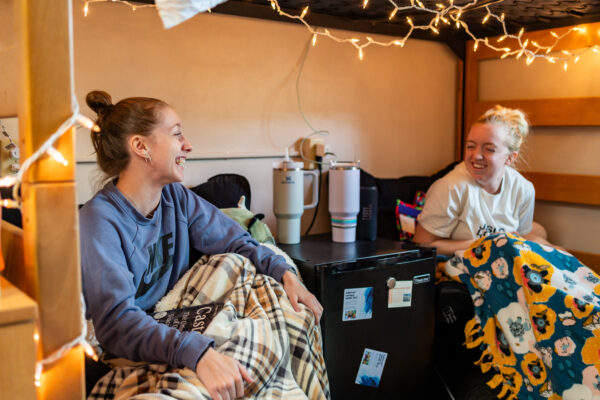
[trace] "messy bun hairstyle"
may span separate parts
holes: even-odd
[[[99,132],[91,131],[91,138],[97,157],[98,164],[102,171],[110,177],[118,176],[129,163],[130,157],[126,142],[127,137],[132,134],[147,136],[152,132],[158,123],[160,110],[169,105],[163,101],[158,99],[142,97],[133,97],[124,99],[112,105],[112,98],[107,92],[95,90],[88,93],[86,97],[86,103],[98,116],[96,123],[100,128]]]
[[[476,124],[493,124],[502,126],[507,129],[509,136],[507,146],[510,151],[519,151],[529,132],[529,124],[525,115],[521,110],[508,108],[497,105],[486,111],[476,122]]]

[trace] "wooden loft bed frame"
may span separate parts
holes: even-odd
[[[60,346],[78,336],[80,332],[81,318],[79,307],[80,280],[77,206],[75,200],[75,183],[73,133],[72,129],[55,145],[69,162],[67,167],[43,158],[29,171],[23,183],[23,232],[3,224],[2,235],[7,264],[7,274],[17,287],[36,302],[28,302],[20,296],[27,308],[24,318],[31,322],[37,304],[40,338],[39,354],[45,358]],[[16,21],[20,22],[19,43],[22,75],[18,82],[19,102],[14,114],[19,116],[22,158],[30,156],[71,113],[72,80],[71,75],[71,0],[11,0],[17,7]],[[31,324],[20,335],[15,329],[15,324],[4,325],[2,318],[7,311],[0,307],[0,338],[10,340],[0,340],[0,355],[15,354],[11,346],[23,343],[23,352],[2,360],[0,367],[0,386],[5,397],[19,399],[80,399],[84,398],[83,353],[80,348],[73,349],[62,358],[44,370],[40,388],[34,388],[34,363],[36,356]],[[536,100],[525,102],[506,102],[506,104],[526,109],[532,117],[534,124],[600,125],[600,118],[595,111],[599,109],[600,98],[560,100],[561,109],[569,110],[559,121],[553,120],[560,110],[549,111],[558,100]],[[466,125],[490,105],[476,100],[477,60],[496,57],[483,49],[477,54],[469,53],[466,67],[467,71],[465,101]],[[600,177],[569,176],[561,178],[568,181],[568,190],[581,187],[583,195],[579,196],[584,204],[600,205],[598,198]],[[564,190],[557,190],[555,185],[563,185],[555,174],[547,180],[538,174],[532,176],[540,199],[567,201]],[[14,290],[2,292],[3,300],[12,298]],[[13,254],[19,247],[23,247],[22,258]],[[575,108],[580,117],[573,121]],[[569,48],[580,46],[582,43],[572,43]],[[593,193],[589,194],[589,187],[596,187]],[[591,24],[596,30],[600,24]],[[458,82],[462,88],[462,77]]]
[[[23,231],[16,230],[6,223],[2,223],[2,240],[7,263],[5,274],[10,278],[12,285],[0,276],[3,291],[0,300],[0,385],[4,397],[18,399],[83,399],[85,395],[83,350],[76,346],[54,363],[44,366],[40,388],[34,385],[35,361],[38,357],[45,358],[80,335],[81,331],[79,245],[78,221],[75,186],[74,127],[53,144],[69,162],[66,167],[44,156],[36,162],[25,175],[21,186]],[[10,0],[3,3],[0,8],[10,16],[19,30],[15,33],[20,75],[14,90],[7,91],[11,96],[3,107],[3,115],[18,115],[19,123],[21,158],[24,160],[33,154],[72,113],[72,0]],[[35,320],[31,317],[37,312],[38,346],[33,336]],[[15,255],[21,247],[22,258]],[[12,316],[14,321],[8,321],[7,316]]]
[[[600,126],[600,97],[563,98],[518,100],[506,99],[491,101],[482,101],[478,100],[479,62],[488,59],[499,59],[501,54],[481,45],[476,52],[473,48],[473,40],[467,43],[467,51],[465,64],[464,107],[464,128],[459,127],[456,154],[460,154],[468,129],[479,116],[499,102],[505,106],[524,110],[528,115],[532,126]],[[523,173],[536,187],[536,200],[549,201],[600,207],[600,176],[533,172]],[[585,24],[588,34],[573,34],[561,40],[555,50],[558,51],[574,49],[600,44],[600,36],[596,34],[600,29],[600,23]],[[600,273],[600,253],[596,254],[577,251],[570,251],[583,263]],[[523,34],[522,38],[541,42],[550,35],[550,29]],[[551,29],[559,35],[565,33],[570,27]],[[511,42],[508,38],[505,43],[510,46]],[[496,37],[489,40],[495,43]]]

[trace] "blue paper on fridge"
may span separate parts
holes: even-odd
[[[350,288],[344,290],[344,296],[342,321],[347,321],[368,319],[372,319],[373,297],[373,287],[365,287],[363,288]]]
[[[387,353],[365,348],[355,382],[357,384],[372,387],[378,387],[381,379],[387,356]]]

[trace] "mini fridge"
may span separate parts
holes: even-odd
[[[329,234],[305,237],[300,244],[279,246],[296,262],[306,286],[319,300],[324,308],[321,323],[325,361],[333,400],[350,399],[392,399],[431,398],[432,360],[434,339],[435,249],[404,245],[400,242],[383,239],[350,243],[333,243]]]

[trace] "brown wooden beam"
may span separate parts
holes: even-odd
[[[0,358],[3,362],[0,362],[0,395],[1,399],[36,400],[36,390],[34,382],[34,376],[36,357],[36,350],[33,338],[37,313],[36,303],[0,275]]]
[[[600,206],[600,176],[582,175],[562,174],[535,172],[527,172],[522,174],[534,184],[536,192],[536,199],[540,200],[579,204]]]
[[[15,25],[14,0],[2,0],[0,3],[0,100],[0,117],[14,117],[17,113],[17,92],[18,72],[19,68],[18,61],[17,36],[15,30]]]
[[[492,107],[497,104],[507,107],[526,110],[531,126],[596,126],[600,125],[600,97],[586,97],[584,98],[558,98],[515,100],[482,101],[476,102],[472,108],[470,124],[472,124],[476,118]]]
[[[24,263],[27,270],[31,272],[27,286],[30,296],[38,302],[41,349],[41,356],[46,357],[78,336],[81,330],[78,219],[75,195],[75,185],[73,128],[54,145],[70,163],[64,166],[47,157],[41,158],[25,175],[22,187],[23,207]],[[71,0],[17,0],[20,29],[21,66],[22,76],[19,83],[20,100],[18,109],[21,155],[22,161],[32,155],[72,113],[72,19]],[[40,399],[81,399],[85,396],[82,349],[73,349],[52,365],[46,366],[38,394]]]
[[[559,41],[553,51],[558,51],[589,47],[598,44],[598,37],[597,33],[600,28],[600,22],[594,22],[585,25],[586,29],[585,33],[572,32]],[[530,43],[535,40],[539,45],[547,46],[553,43],[555,39],[551,36],[551,32],[561,35],[566,33],[572,27],[567,27],[539,30],[527,32],[522,36],[522,40],[529,39]],[[466,43],[472,57],[478,60],[499,58],[504,53],[495,51],[480,43],[477,52],[473,51],[473,41],[471,40]],[[497,40],[501,36],[489,37],[489,42],[499,47],[510,47],[515,48],[517,42],[513,39],[507,39],[499,44],[497,44]],[[529,48],[534,49],[530,44]]]

